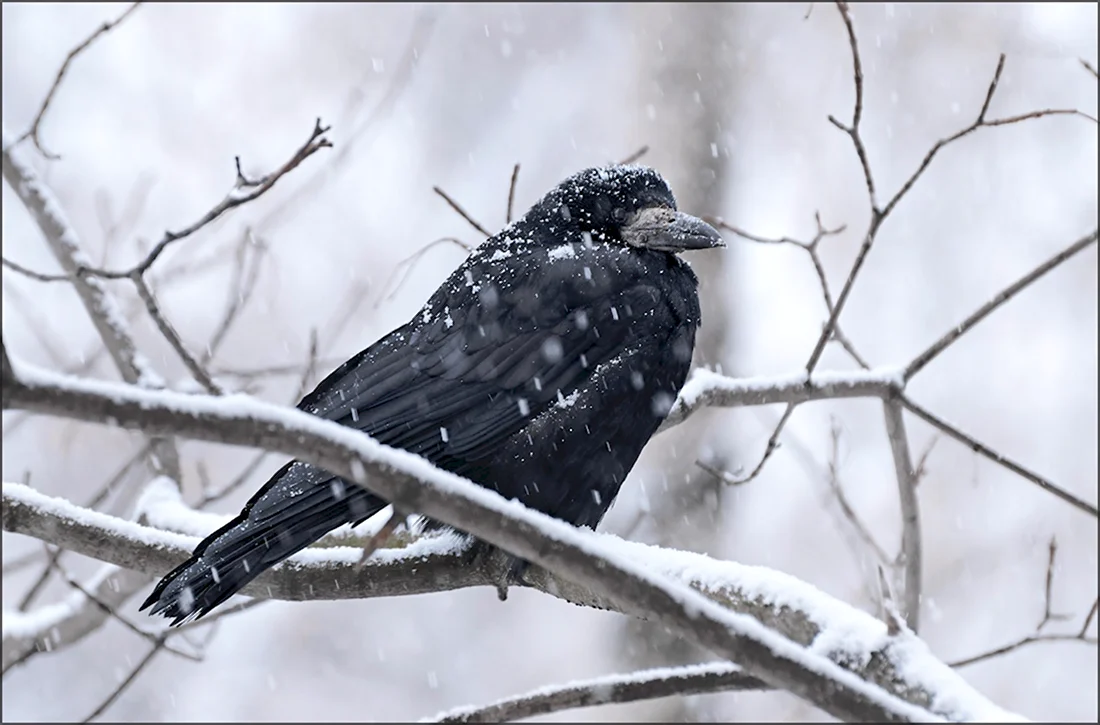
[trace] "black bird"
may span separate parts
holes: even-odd
[[[658,172],[638,165],[583,170],[562,182],[518,220],[481,244],[410,320],[337,368],[299,403],[301,410],[363,431],[384,444],[416,453],[440,467],[576,526],[595,527],[607,511],[641,451],[669,411],[688,372],[700,315],[696,276],[676,252],[723,246],[721,235],[704,221],[677,211],[674,195]],[[232,521],[205,539],[187,560],[163,578],[142,606],[177,623],[208,613],[264,571],[343,524],[358,524],[388,505],[383,499],[309,464],[292,461],[275,474]]]

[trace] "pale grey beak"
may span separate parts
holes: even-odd
[[[621,234],[624,241],[633,246],[675,253],[693,250],[724,247],[725,243],[720,233],[710,225],[696,217],[664,207],[653,207],[640,210],[622,227]]]

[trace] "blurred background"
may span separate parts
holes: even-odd
[[[820,248],[834,294],[841,286],[869,221],[864,181],[849,139],[826,119],[851,120],[854,83],[847,35],[835,6],[800,4],[154,4],[143,7],[74,63],[41,128],[43,144],[63,160],[36,163],[64,204],[95,262],[128,267],[165,231],[191,222],[220,200],[234,180],[233,156],[253,175],[272,170],[304,142],[317,116],[332,124],[335,147],[310,158],[270,193],[166,252],[151,277],[165,311],[192,349],[204,350],[233,299],[239,259],[256,288],[209,364],[222,380],[284,405],[294,394],[315,327],[321,364],[311,382],[409,317],[464,256],[459,245],[436,244],[411,266],[402,262],[440,237],[481,240],[431,189],[440,185],[492,232],[503,226],[512,165],[519,163],[517,213],[579,168],[621,160],[644,146],[688,213],[716,215],[760,235],[812,238],[816,210],[827,226],[849,225]],[[386,600],[268,604],[224,621],[200,665],[162,653],[105,715],[118,720],[396,720],[502,697],[545,684],[644,667],[714,659],[655,628],[520,590],[502,604],[486,589]],[[754,467],[782,408],[713,410],[652,441],[601,528],[634,539],[783,570],[869,612],[875,610],[875,563],[841,514],[828,480],[833,430],[839,430],[835,478],[880,545],[893,556],[900,536],[896,483],[878,401],[815,402],[798,408],[763,475],[743,487],[721,487],[693,464],[699,458],[735,471]],[[976,133],[945,149],[883,228],[842,318],[843,330],[872,365],[902,365],[1002,288],[1097,225],[1097,125],[1078,117],[1053,117]],[[867,76],[863,131],[881,199],[893,194],[934,142],[974,121],[1001,52],[1009,57],[990,118],[1055,106],[1097,114],[1097,81],[1077,60],[1097,64],[1096,4],[858,4],[852,10]],[[1097,594],[1097,521],[945,438],[932,449],[920,489],[925,539],[923,637],[943,660],[961,659],[1032,633],[1043,614],[1048,541],[1058,538],[1054,609],[1071,617],[1050,630],[1076,632]],[[1097,501],[1097,257],[1095,245],[1006,305],[921,373],[911,388],[914,400],[1088,501]],[[802,368],[826,317],[811,261],[797,248],[731,240],[727,251],[691,258],[703,281],[704,323],[695,362],[737,375],[782,375]],[[37,656],[2,681],[5,721],[85,718],[150,646],[114,621],[102,630],[61,654]],[[81,502],[143,445],[132,433],[4,411],[3,475]],[[125,5],[3,4],[3,117],[10,134],[27,128],[68,51]],[[1072,642],[1034,645],[962,670],[994,702],[1034,719],[1096,721],[1096,646]],[[3,270],[3,330],[11,354],[35,364],[116,379],[78,300],[65,285],[38,283]],[[827,717],[788,695],[746,693],[682,698],[567,712],[551,720],[821,720]],[[181,441],[187,496],[196,499],[205,474],[216,488],[249,464],[251,451]],[[57,268],[29,217],[6,185],[3,192],[3,255],[36,270]],[[161,372],[184,387],[188,374],[153,327],[128,283],[116,282],[142,348]],[[15,607],[42,567],[6,568],[41,544],[4,533],[4,608]],[[217,512],[233,513],[283,461],[272,455]],[[909,418],[914,456],[929,448],[935,431]],[[831,345],[818,369],[854,370],[851,360]],[[68,570],[85,577],[96,565],[72,555]],[[37,601],[56,601],[70,591],[55,581]],[[132,601],[123,614],[144,623]]]

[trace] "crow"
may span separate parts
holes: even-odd
[[[631,165],[586,169],[564,180],[516,221],[478,246],[410,320],[339,366],[297,405],[303,411],[362,431],[384,444],[418,454],[436,465],[574,526],[596,528],[644,447],[670,409],[689,371],[700,314],[697,278],[678,252],[724,246],[721,235],[704,221],[679,211],[667,182],[653,169]],[[343,524],[359,524],[388,505],[368,490],[304,462],[292,461],[279,470],[251,499],[237,517],[202,541],[188,559],[164,577],[141,607],[179,623],[205,615],[263,572]]]

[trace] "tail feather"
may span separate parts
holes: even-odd
[[[309,545],[340,525],[360,523],[385,507],[387,503],[359,486],[350,485],[320,469],[300,462],[291,462],[277,473],[249,502],[237,517],[202,541],[190,558],[164,577],[142,605],[141,610],[152,607],[151,613],[171,618],[173,626],[203,616],[237,592],[264,571]]]

